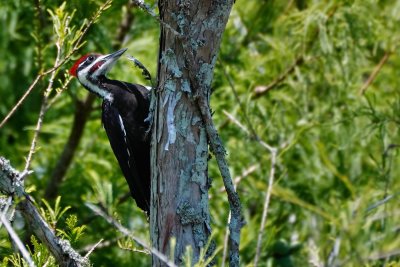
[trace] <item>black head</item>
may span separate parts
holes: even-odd
[[[116,62],[120,57],[127,49],[126,48],[117,51],[113,53],[107,55],[103,55],[94,53],[88,54],[84,56],[77,60],[70,70],[70,74],[76,77],[85,88],[103,98],[107,97],[107,92],[99,88],[99,78],[104,76],[109,72]]]

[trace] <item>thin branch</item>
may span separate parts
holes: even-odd
[[[278,150],[276,148],[272,147],[260,139],[258,137],[258,141],[261,145],[263,147],[271,153],[271,161],[270,174],[268,180],[268,186],[264,202],[263,212],[258,237],[256,249],[256,254],[254,262],[254,267],[258,266],[258,263],[261,251],[262,239],[264,232],[265,227],[269,208],[270,199],[271,197],[274,180],[276,166],[277,154]],[[233,122],[246,133],[250,132],[232,115],[227,112],[224,112],[232,122]]]
[[[144,0],[132,0],[134,4],[135,4],[140,8],[146,12],[152,17],[158,21],[158,22],[164,26],[169,30],[179,37],[183,37],[181,33],[177,32],[173,27],[166,23],[162,20],[160,18],[150,7],[147,3],[144,2]]]
[[[254,164],[244,170],[241,175],[237,176],[234,179],[234,183],[236,189],[237,187],[237,185],[245,178],[258,169],[261,166],[258,164]],[[224,192],[226,188],[222,187],[218,190],[221,192]],[[228,112],[227,114],[229,114]],[[224,112],[225,114],[225,111]]]
[[[17,246],[23,257],[26,261],[30,267],[36,266],[35,265],[29,253],[25,247],[23,243],[14,230],[5,215],[5,212],[3,212],[0,216],[0,220],[5,227],[10,236],[13,241]]]
[[[104,241],[104,239],[102,239],[98,242],[95,244],[91,244],[87,245],[79,250],[80,253],[86,253],[85,258],[87,258],[87,255],[91,253],[88,253],[94,248],[98,250],[99,249],[108,247],[112,245],[113,244],[117,243],[118,240],[122,238],[120,237],[118,237],[111,240],[108,240]],[[95,216],[97,215],[92,215]]]
[[[229,227],[227,226],[225,231],[224,240],[223,250],[222,261],[221,267],[225,267],[225,262],[227,255],[228,249],[229,233]],[[228,225],[231,218],[231,212],[229,212],[228,219]]]
[[[392,52],[387,51],[383,56],[370,75],[366,81],[361,87],[359,90],[359,94],[362,95],[364,95],[369,86],[370,86],[377,76],[380,71],[388,60]]]
[[[44,116],[47,110],[47,106],[50,93],[53,87],[54,81],[56,75],[56,71],[53,71],[49,80],[49,82],[44,94],[36,126],[33,139],[32,140],[30,149],[26,160],[26,164],[24,170],[24,171],[28,171],[30,166],[31,160],[36,148],[37,139],[39,135],[42,125]],[[57,49],[57,53],[54,65],[57,66],[59,63],[61,56],[61,42],[59,38],[56,43]]]
[[[230,262],[231,266],[239,266],[239,254],[240,236],[241,228],[243,227],[244,223],[241,211],[241,205],[239,197],[235,189],[230,173],[229,167],[225,157],[226,153],[225,149],[221,141],[217,131],[213,123],[212,118],[207,99],[206,97],[198,97],[197,101],[202,118],[205,125],[212,152],[215,156],[223,181],[228,197],[228,201],[230,206],[231,216],[229,227],[230,233],[229,237],[230,251]]]
[[[121,225],[121,224],[112,217],[106,213],[98,207],[92,204],[88,203],[84,204],[95,213],[100,216],[104,218],[108,223],[112,225],[120,232],[125,236],[130,238],[143,247],[149,251],[160,260],[170,267],[177,267],[174,262],[170,261],[167,256],[162,253],[155,248],[149,245],[143,240],[133,235],[130,231],[130,230]]]
[[[261,221],[261,225],[259,231],[256,250],[256,255],[254,261],[254,267],[257,267],[261,251],[262,239],[264,232],[265,227],[268,213],[270,200],[274,181],[275,170],[277,154],[277,149],[270,150],[271,154],[271,163],[268,187],[264,202],[263,212]]]
[[[32,91],[38,82],[43,76],[43,74],[39,74],[35,79],[28,89],[24,94],[13,107],[11,110],[0,123],[0,130],[4,125],[15,112],[21,105],[25,100],[26,98]]]
[[[92,245],[91,246],[87,253],[85,254],[84,258],[89,258],[90,254],[97,248],[98,248],[101,243],[102,243],[104,239],[100,239],[96,244]]]
[[[49,100],[46,108],[49,109],[58,99],[61,95],[68,87],[73,78],[73,76],[68,76],[64,82],[61,88],[58,90],[57,91],[56,95]]]
[[[252,98],[255,99],[265,94],[276,87],[284,81],[291,74],[292,74],[296,67],[302,65],[305,61],[305,54],[313,45],[318,38],[319,34],[319,28],[316,28],[313,34],[308,42],[304,43],[304,48],[302,53],[296,57],[295,61],[275,79],[267,86],[260,86],[255,88]],[[326,15],[327,19],[326,22],[333,17],[337,10],[341,4],[334,4],[328,11]]]
[[[259,166],[260,165],[256,164],[251,166],[242,172],[242,174],[234,179],[234,184],[235,190],[237,189],[237,185],[239,184],[241,180],[256,170]],[[222,263],[221,267],[224,267],[225,265],[225,261],[227,254],[228,249],[229,233],[229,229],[227,226],[226,229],[224,239],[223,254],[222,259]],[[228,219],[228,223],[229,223],[231,216],[231,212],[229,212]],[[226,191],[225,190],[225,188],[220,188],[220,192]]]
[[[9,208],[11,207],[12,203],[12,198],[10,195],[4,203],[4,199],[3,197],[1,200],[3,203],[0,203],[0,207],[2,210],[1,209],[2,215],[0,216],[8,214],[7,213]],[[0,222],[0,229],[2,226],[2,222]]]
[[[289,67],[285,70],[274,80],[269,84],[266,86],[259,86],[255,88],[252,98],[254,99],[258,98],[262,96],[282,83],[289,75],[293,73],[296,68],[304,63],[304,56],[300,54],[295,60]]]
[[[271,153],[271,163],[270,172],[267,191],[264,202],[263,213],[258,238],[255,257],[254,266],[257,267],[261,250],[261,244],[267,217],[272,190],[275,173],[275,169],[277,156],[277,149],[269,145],[260,138],[256,132],[248,116],[245,108],[240,99],[236,89],[230,75],[229,75],[221,61],[219,62],[222,67],[223,72],[226,77],[228,81],[235,98],[241,110],[242,110],[243,116],[247,124],[249,129],[248,129],[243,125],[232,115],[226,112],[224,113],[230,116],[228,117],[239,126],[244,132],[248,134],[253,138],[264,148]]]
[[[388,252],[382,252],[370,255],[365,259],[371,261],[388,260],[393,257],[398,257],[400,254],[400,249],[396,249]]]

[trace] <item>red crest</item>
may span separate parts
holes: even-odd
[[[69,71],[71,75],[77,77],[77,68],[79,67],[80,63],[81,63],[91,54],[87,54],[78,59],[75,63],[70,69],[70,71]]]

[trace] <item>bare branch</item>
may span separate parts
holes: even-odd
[[[102,243],[104,239],[100,239],[96,244],[92,245],[87,253],[85,254],[84,258],[89,258],[90,254]]]
[[[260,255],[261,249],[262,240],[266,223],[268,212],[269,206],[274,180],[276,162],[277,154],[277,149],[273,148],[274,149],[270,150],[271,154],[271,161],[270,174],[268,180],[269,180],[268,185],[267,191],[265,197],[263,211],[260,228],[258,236],[256,251],[256,254],[254,262],[254,267],[257,267]]]
[[[243,171],[241,175],[235,177],[234,180],[234,185],[236,189],[237,187],[237,185],[245,178],[252,173],[257,170],[260,166],[259,164],[254,164],[243,170]],[[222,187],[218,190],[221,192],[225,191],[225,189],[226,188]],[[227,114],[229,114],[228,112]]]
[[[84,247],[79,250],[82,253],[86,253],[85,255],[86,259],[89,254],[90,256],[90,254],[93,249],[99,249],[108,247],[116,243],[122,237],[117,237],[119,238],[114,238],[110,240],[106,240],[102,239],[96,243],[94,244],[90,244]]]
[[[30,267],[36,266],[35,265],[29,253],[25,247],[23,243],[14,230],[5,215],[7,213],[3,212],[2,213],[0,216],[0,220],[5,227],[11,238],[18,248],[21,253],[23,257],[26,261]]]
[[[229,237],[230,249],[230,264],[233,266],[239,266],[239,256],[240,234],[241,228],[243,227],[244,223],[241,211],[241,205],[239,197],[236,191],[231,177],[230,172],[225,156],[226,152],[223,146],[217,131],[213,123],[207,99],[204,97],[198,97],[198,103],[199,109],[201,113],[203,121],[206,127],[208,138],[210,142],[211,149],[216,158],[218,165],[228,197],[231,212],[231,216],[229,226],[230,233]]]
[[[375,67],[366,81],[361,87],[359,90],[359,94],[362,95],[364,95],[369,86],[370,86],[377,76],[380,71],[388,60],[390,56],[393,53],[387,51],[383,56],[380,61]]]
[[[103,217],[106,221],[112,225],[120,232],[125,236],[130,238],[143,247],[149,251],[168,266],[171,267],[177,267],[174,262],[170,261],[167,256],[162,253],[156,249],[147,244],[145,241],[135,236],[131,233],[129,229],[128,229],[123,226],[112,217],[102,210],[96,206],[92,204],[86,202],[86,206],[99,216]]]
[[[171,26],[167,23],[166,23],[162,20],[160,18],[150,7],[147,3],[144,2],[144,0],[132,0],[134,4],[135,4],[140,8],[146,12],[152,17],[169,30],[179,37],[182,37],[182,34],[178,32]]]
[[[301,66],[304,62],[304,58],[302,54],[295,59],[295,61],[285,70],[274,80],[266,86],[259,86],[255,88],[254,93],[252,97],[253,99],[258,98],[262,96],[279,85],[280,84],[291,74],[292,74],[296,67]]]
[[[261,250],[261,244],[267,217],[270,200],[274,178],[277,155],[277,149],[269,145],[260,138],[256,132],[252,124],[240,99],[233,82],[230,76],[226,70],[225,71],[224,65],[220,62],[222,66],[223,71],[228,81],[232,91],[239,106],[242,111],[245,120],[249,128],[248,130],[242,123],[232,115],[227,112],[225,112],[231,120],[239,126],[245,133],[250,135],[250,137],[254,139],[264,148],[271,154],[271,165],[268,186],[264,202],[263,213],[258,238],[256,250],[256,254],[254,264],[255,267],[258,265],[259,258]]]
[[[296,67],[302,65],[305,61],[305,52],[309,50],[313,45],[318,38],[319,34],[319,28],[316,28],[309,41],[304,44],[304,48],[302,53],[296,57],[295,61],[276,78],[269,85],[265,86],[256,87],[253,94],[252,98],[255,99],[265,94],[276,87],[284,81],[288,76],[292,74]],[[335,4],[328,10],[326,16],[327,16],[327,20],[331,19],[336,12],[340,4]],[[292,4],[289,2],[288,7]]]
[[[43,121],[44,116],[47,110],[47,106],[50,93],[53,87],[54,80],[56,75],[56,71],[53,71],[49,80],[49,82],[44,94],[40,111],[35,130],[33,139],[32,140],[31,145],[26,161],[26,163],[24,171],[28,171],[29,169],[33,154],[35,153],[37,139],[39,135]],[[59,63],[61,56],[61,48],[60,39],[58,39],[56,43],[57,49],[57,54],[56,59],[54,64],[56,67]]]
[[[276,164],[278,150],[276,148],[272,147],[257,137],[257,141],[261,144],[261,146],[267,150],[271,153],[271,161],[270,174],[268,180],[268,186],[264,202],[263,212],[261,222],[257,243],[255,260],[254,261],[254,266],[257,267],[259,259],[261,250],[261,245],[268,213],[270,198],[272,193],[272,189],[274,180]],[[245,126],[240,123],[234,116],[225,111],[225,113],[231,121],[235,123],[241,129],[246,133],[249,133]]]
[[[0,198],[0,210],[2,215],[0,215],[1,216],[6,216],[9,209],[12,204],[12,198],[10,195],[7,199],[7,200],[4,198]],[[2,225],[2,222],[0,222],[0,229]]]
[[[43,76],[43,74],[39,74],[35,79],[28,89],[20,99],[14,106],[11,110],[0,123],[0,130],[4,125],[15,112],[21,105],[25,100],[26,98],[32,91],[35,87],[38,82]]]
[[[234,179],[234,185],[236,191],[237,186],[243,178],[244,178],[256,170],[259,166],[260,165],[256,164],[251,166],[242,172],[242,174]],[[223,252],[222,261],[222,265],[220,266],[224,267],[225,265],[225,261],[227,254],[228,249],[229,233],[229,227],[226,227],[225,235],[224,240]],[[231,213],[230,211],[228,218],[228,225],[231,218]],[[226,191],[225,190],[225,188],[220,188],[220,192]]]

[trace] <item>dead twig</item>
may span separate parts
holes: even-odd
[[[296,57],[295,61],[287,68],[275,79],[267,86],[259,86],[255,88],[252,98],[255,99],[265,94],[271,90],[275,88],[285,80],[290,75],[291,75],[296,68],[297,67],[305,63],[305,54],[313,45],[318,38],[319,34],[319,28],[316,28],[312,36],[308,42],[304,43],[304,48],[302,53]],[[327,21],[333,17],[340,5],[341,4],[334,4],[328,11],[326,15]]]
[[[260,167],[259,164],[254,164],[244,170],[241,175],[235,177],[234,179],[234,183],[235,189],[239,183],[245,178],[254,172]],[[221,192],[224,192],[226,188],[222,187],[218,190]],[[225,111],[223,111],[226,114],[230,114]]]
[[[104,239],[100,239],[96,244],[92,245],[88,251],[85,255],[84,258],[89,258],[90,254],[102,243]]]
[[[234,179],[234,184],[235,190],[237,189],[237,185],[239,184],[241,180],[256,170],[259,166],[258,164],[255,164],[244,170],[242,174]],[[225,261],[227,254],[228,250],[229,232],[229,227],[226,227],[223,250],[222,263],[221,267],[224,267],[225,265]],[[228,224],[231,218],[231,213],[230,211],[228,218]],[[225,188],[220,188],[220,192],[226,191],[225,190]]]
[[[364,95],[369,86],[371,85],[377,76],[380,71],[388,60],[390,56],[393,53],[387,51],[383,56],[379,62],[375,67],[368,78],[359,90],[359,94],[362,95]]]
[[[140,8],[146,12],[152,17],[169,30],[179,37],[182,37],[182,34],[175,30],[172,26],[167,23],[164,22],[151,8],[148,4],[143,1],[145,0],[132,0],[134,4],[135,4]]]
[[[276,165],[277,155],[278,150],[276,148],[272,147],[260,139],[258,137],[258,141],[262,147],[263,147],[271,153],[271,158],[270,173],[268,179],[268,185],[266,195],[265,195],[263,211],[258,237],[257,239],[256,254],[254,261],[254,266],[256,267],[258,264],[261,251],[261,245],[266,223],[272,191],[274,181]],[[249,133],[249,130],[246,129],[244,125],[243,125],[232,115],[227,112],[224,112],[231,121],[233,122],[246,133]]]
[[[155,248],[149,245],[143,240],[133,235],[130,231],[130,230],[121,225],[121,224],[108,214],[98,207],[92,204],[86,202],[86,206],[90,209],[96,214],[100,216],[105,219],[108,223],[112,225],[120,232],[125,236],[130,238],[143,247],[149,251],[168,266],[171,267],[177,267],[174,262],[168,259],[168,257]]]
[[[36,266],[35,265],[29,253],[25,247],[23,243],[14,230],[5,215],[7,213],[3,212],[0,216],[0,220],[1,222],[5,227],[10,237],[16,245],[22,256],[26,261],[30,267]]]
[[[56,75],[56,71],[53,71],[49,80],[49,82],[44,94],[37,122],[34,133],[34,136],[32,140],[30,149],[26,160],[26,164],[24,170],[24,171],[28,171],[30,166],[31,160],[36,148],[36,144],[42,125],[44,116],[47,110],[47,108],[49,97],[53,87],[54,81]],[[57,53],[55,61],[54,66],[58,65],[61,57],[61,53],[62,45],[60,39],[58,39],[56,43],[57,51]]]
[[[0,125],[0,130],[4,125],[15,112],[21,105],[25,100],[26,98],[32,91],[35,87],[38,82],[43,76],[43,74],[39,74],[32,83],[27,90],[23,95],[13,107],[10,111],[1,122]]]
[[[271,161],[270,174],[268,180],[268,186],[264,202],[263,213],[258,238],[256,250],[256,254],[254,262],[254,266],[256,267],[258,264],[261,248],[261,243],[267,218],[271,194],[274,180],[277,155],[277,148],[270,146],[259,137],[255,130],[252,123],[247,115],[246,110],[240,99],[236,89],[230,75],[229,75],[221,61],[220,62],[221,66],[224,74],[227,79],[236,100],[241,110],[242,110],[243,116],[247,124],[249,129],[248,129],[242,124],[232,115],[226,112],[230,120],[237,124],[243,131],[256,141],[271,154]]]
[[[268,92],[273,89],[284,81],[288,76],[294,72],[295,68],[303,64],[304,62],[304,58],[302,54],[295,59],[295,61],[274,80],[266,86],[257,86],[254,91],[252,98],[255,99],[260,97]]]
[[[269,207],[270,200],[272,192],[273,183],[274,183],[275,170],[277,154],[277,149],[273,148],[270,150],[271,156],[271,162],[270,173],[268,179],[268,186],[267,191],[265,197],[263,211],[258,237],[257,241],[256,254],[254,261],[254,266],[256,267],[258,264],[259,259],[261,250],[262,240],[266,224]]]

